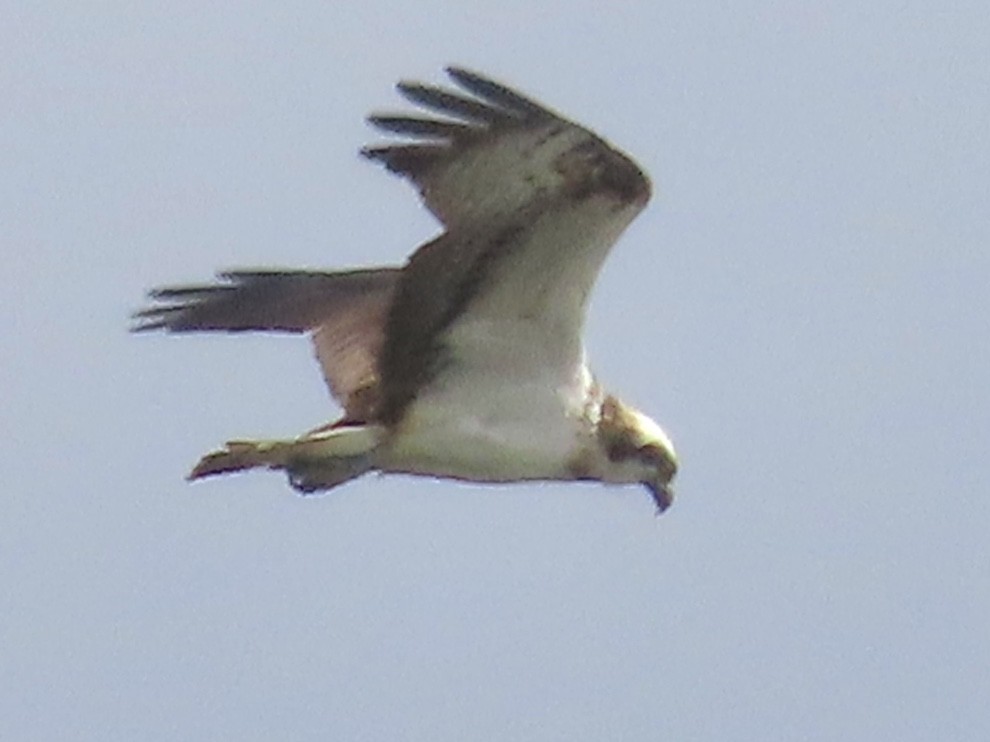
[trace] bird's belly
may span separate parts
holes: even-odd
[[[384,471],[404,472],[481,481],[500,482],[533,479],[570,479],[569,464],[580,442],[582,423],[579,411],[567,408],[567,396],[552,387],[534,382],[520,384],[507,380],[490,379],[480,386],[475,378],[472,384],[461,387],[453,382],[425,392],[410,405],[389,442],[380,449],[377,465]]]

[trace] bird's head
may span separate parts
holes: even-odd
[[[643,484],[650,490],[659,512],[666,510],[672,502],[673,491],[670,485],[678,469],[678,459],[671,440],[660,426],[649,417],[609,395],[602,404],[599,426],[599,436],[609,461],[617,468],[614,481],[637,481]]]

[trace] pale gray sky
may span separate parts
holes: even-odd
[[[551,3],[385,3],[372,0],[351,11],[323,1],[268,4],[34,3],[6,9],[0,31],[0,233],[4,360],[0,364],[0,668],[0,738],[12,740],[607,740],[984,740],[990,738],[990,506],[987,457],[990,422],[990,14],[985,2]],[[589,345],[600,377],[667,427],[684,458],[674,508],[657,520],[645,491],[584,485],[497,488],[371,476],[323,498],[300,499],[273,473],[188,485],[182,477],[199,455],[229,437],[293,435],[336,415],[302,339],[127,336],[127,316],[153,284],[206,280],[216,269],[260,265],[331,267],[398,262],[437,229],[407,186],[357,157],[367,112],[401,105],[391,86],[400,77],[439,82],[441,66],[453,62],[476,68],[533,94],[627,150],[653,175],[657,196],[611,257],[590,310]]]

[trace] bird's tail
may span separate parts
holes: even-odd
[[[135,313],[133,331],[140,332],[163,330],[180,333],[210,331],[242,332],[247,331],[307,332],[355,306],[371,300],[388,305],[400,272],[397,268],[377,268],[364,270],[324,272],[277,270],[240,270],[221,273],[216,284],[163,287],[150,291],[151,305]]]
[[[303,492],[326,490],[359,476],[374,468],[373,454],[382,437],[383,428],[376,425],[346,425],[338,427],[323,427],[294,439],[274,440],[248,440],[230,441],[220,450],[205,455],[188,476],[188,480],[264,467],[275,470],[285,470],[293,487]]]

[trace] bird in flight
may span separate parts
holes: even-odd
[[[651,198],[650,180],[633,161],[598,136],[507,86],[454,66],[446,70],[456,89],[401,81],[396,89],[428,115],[371,115],[368,122],[395,138],[363,149],[361,154],[414,183],[426,207],[441,221],[443,233],[419,247],[402,266],[326,272],[291,270],[242,270],[220,273],[215,284],[159,288],[150,292],[152,305],[136,313],[135,331],[309,333],[330,392],[344,410],[339,419],[295,438],[275,440],[235,440],[202,458],[189,475],[190,480],[260,467],[285,471],[293,488],[305,493],[327,490],[371,471],[495,483],[553,480],[645,485],[660,512],[670,506],[677,459],[671,440],[654,420],[604,390],[587,365],[582,333],[589,294],[612,245]]]

